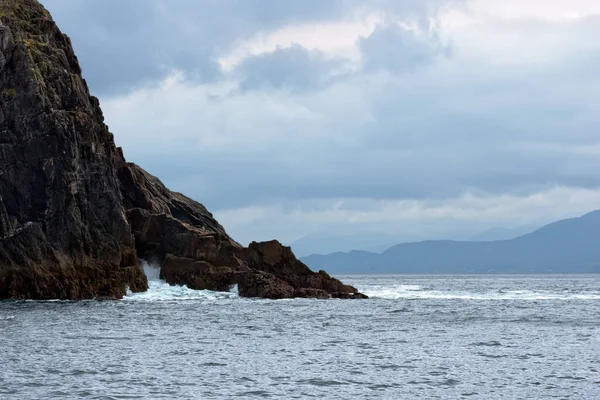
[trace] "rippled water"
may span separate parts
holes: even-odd
[[[238,298],[237,293],[219,293],[169,286],[152,276],[150,292],[129,295],[121,302],[0,302],[0,399],[88,398],[92,399],[243,398],[326,398],[441,399],[472,398],[594,399],[600,397],[600,276],[356,276],[343,278],[374,298],[362,301],[297,299],[276,301]]]

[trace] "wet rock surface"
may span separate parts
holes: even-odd
[[[184,284],[194,289],[228,290],[237,283],[241,296],[272,298],[306,297],[317,298],[359,298],[355,289],[322,272],[315,273],[295,257],[290,249],[276,241],[253,243],[247,248],[234,241],[203,205],[179,193],[170,191],[159,180],[135,164],[127,163],[106,125],[97,99],[90,95],[69,38],[60,31],[44,8],[36,0],[1,0],[0,5],[0,298],[47,299],[122,298],[128,288],[135,292],[147,290],[147,280],[140,266],[140,258],[161,265],[161,277],[171,284]]]

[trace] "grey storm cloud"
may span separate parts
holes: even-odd
[[[450,46],[442,43],[437,35],[428,33],[420,33],[414,30],[407,30],[395,24],[379,25],[374,32],[368,37],[360,40],[360,48],[365,60],[365,68],[373,70],[388,69],[394,72],[409,72],[434,62],[437,57],[450,54]]]
[[[79,1],[65,0],[44,0],[44,4],[51,12],[64,31],[72,36],[75,48],[80,59],[91,87],[97,94],[122,92],[163,77],[168,69],[179,69],[191,72],[199,81],[210,81],[220,77],[220,69],[216,62],[217,52],[226,48],[238,39],[261,30],[268,30],[285,23],[310,19],[338,16],[346,8],[338,1],[319,1],[239,0],[220,1],[210,0],[92,0]]]
[[[267,32],[274,28],[300,22],[328,20],[342,17],[362,3],[358,0],[319,0],[297,1],[263,0],[87,0],[83,1],[63,0],[46,0],[42,3],[49,9],[64,31],[72,36],[73,43],[84,69],[87,80],[94,92],[101,95],[124,92],[151,82],[164,76],[169,69],[178,69],[186,71],[198,81],[212,81],[221,78],[221,72],[217,61],[218,55],[239,40],[257,32]],[[394,2],[377,0],[370,5],[396,13],[402,11],[422,16],[426,9],[443,2],[416,0]],[[285,57],[293,56],[292,52],[286,52]],[[249,71],[254,77],[258,73]],[[284,77],[279,71],[280,80]]]
[[[308,50],[296,44],[288,48],[279,48],[273,52],[249,58],[235,69],[240,76],[242,90],[253,90],[267,88],[310,89],[324,85],[333,78],[332,72],[343,67],[343,60],[327,58],[323,53],[317,50]]]

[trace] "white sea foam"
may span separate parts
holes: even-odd
[[[515,300],[532,301],[555,300],[600,300],[600,291],[594,291],[585,293],[545,290],[532,290],[520,289],[508,290],[504,288],[485,291],[455,290],[442,288],[437,290],[433,288],[414,284],[395,284],[391,282],[383,284],[368,284],[364,285],[356,284],[359,290],[374,299],[429,299],[452,300],[456,299],[471,300]],[[143,267],[149,283],[149,290],[141,293],[133,293],[129,290],[123,301],[173,301],[194,300],[213,301],[239,298],[237,284],[228,292],[220,292],[205,290],[194,290],[184,286],[172,286],[159,278],[160,271],[158,267],[144,263]]]
[[[229,292],[220,292],[205,290],[195,290],[191,289],[186,286],[170,285],[159,278],[160,270],[158,267],[145,263],[143,265],[144,271],[148,279],[149,288],[147,292],[133,293],[129,290],[123,300],[126,301],[172,301],[195,300],[217,300],[238,298],[237,285]]]
[[[236,295],[240,294],[239,293],[238,286],[238,284],[235,284],[230,291],[230,293],[232,293]]]
[[[476,293],[464,291],[449,291],[422,289],[416,285],[399,285],[385,286],[373,286],[361,288],[363,292],[371,298],[388,299],[454,299],[477,300],[522,300],[526,301],[545,300],[600,300],[600,293],[559,293],[547,291],[520,290],[498,291],[482,293]]]

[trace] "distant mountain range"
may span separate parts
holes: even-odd
[[[499,227],[495,227],[482,232],[462,231],[439,232],[433,237],[427,237],[425,233],[408,235],[398,235],[378,233],[365,234],[364,232],[356,234],[343,234],[313,233],[305,236],[289,244],[297,256],[302,257],[314,254],[329,254],[340,251],[347,252],[354,250],[358,250],[376,253],[380,253],[391,247],[400,243],[412,242],[435,239],[449,239],[457,241],[490,241],[511,239],[533,231],[539,226],[528,225],[510,229]]]
[[[379,274],[408,273],[581,273],[600,272],[600,210],[586,214],[579,218],[566,219],[545,226],[533,232],[509,240],[487,241],[452,241],[448,240],[413,242],[396,245],[379,254],[365,251],[340,252],[327,255],[311,255],[300,259],[314,270],[324,269],[333,274],[364,274],[375,273]]]
[[[541,226],[539,225],[535,226],[524,226],[516,228],[511,229],[499,227],[495,227],[483,232],[468,238],[468,241],[490,241],[509,240],[526,234],[532,232]]]

